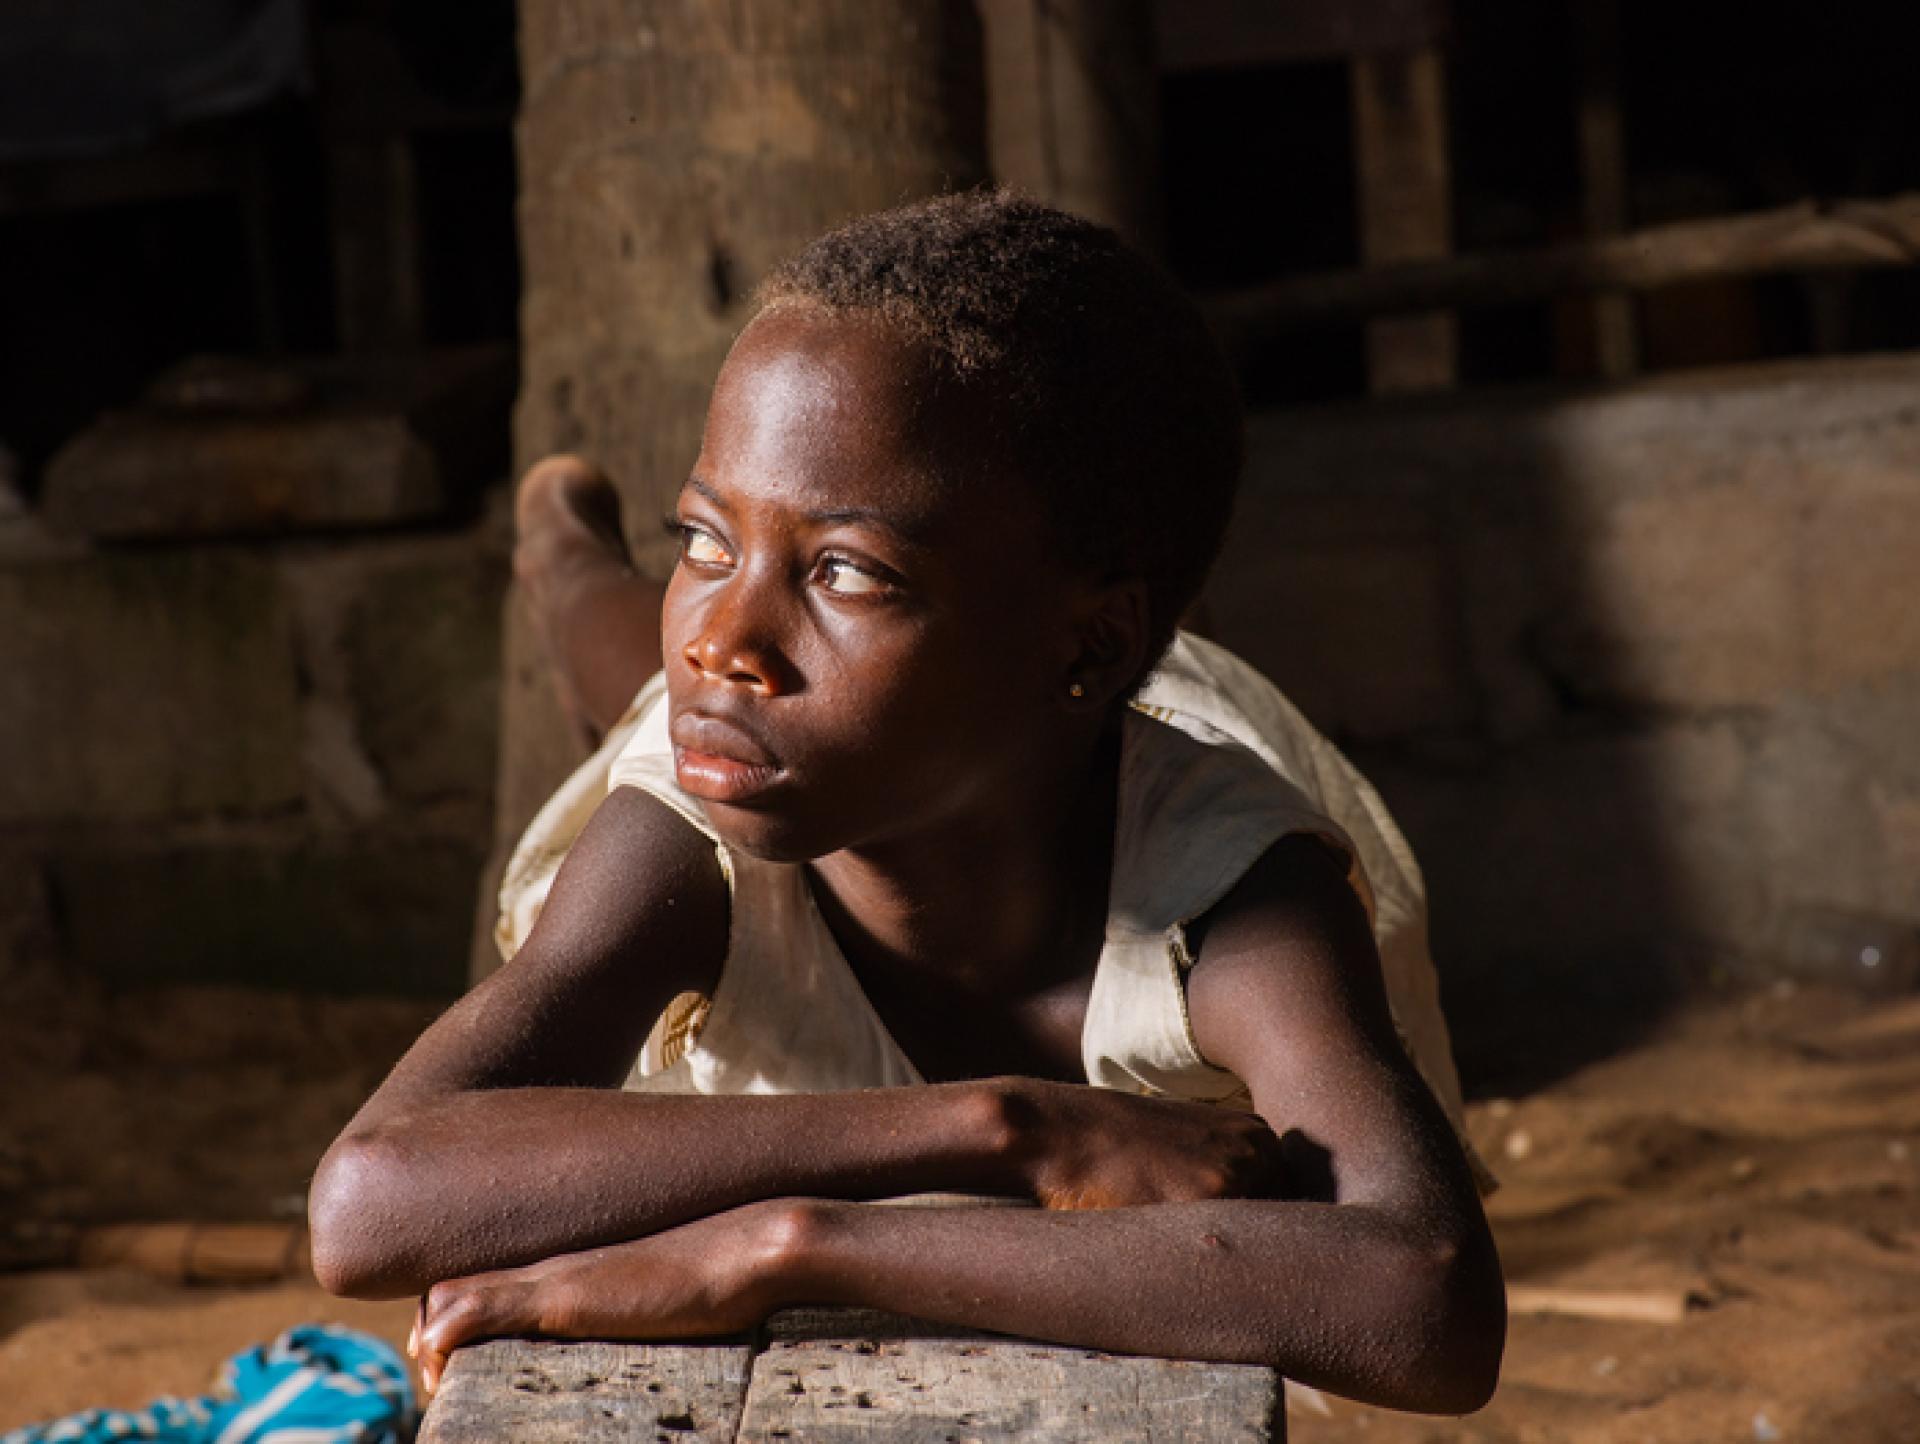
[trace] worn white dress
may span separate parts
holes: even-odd
[[[1195,1044],[1185,1008],[1186,925],[1216,904],[1277,839],[1300,831],[1323,837],[1350,858],[1350,880],[1371,918],[1402,1043],[1458,1130],[1463,1119],[1460,1092],[1427,944],[1424,887],[1414,858],[1374,790],[1265,678],[1218,645],[1182,633],[1124,720],[1108,924],[1082,1031],[1082,1057],[1088,1083],[1140,1093],[1244,1105],[1241,1080],[1206,1061]],[[564,853],[608,789],[633,785],[655,795],[712,840],[732,892],[730,947],[712,998],[685,993],[656,1021],[625,1085],[630,1089],[715,1094],[798,1092],[913,1085],[924,1081],[868,1001],[815,904],[803,865],[765,862],[730,850],[674,776],[661,675],[653,678],[600,748],[543,808],[518,846],[503,881],[497,940],[509,958],[529,933]]]

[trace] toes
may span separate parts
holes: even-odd
[[[588,461],[576,455],[562,453],[549,456],[535,463],[523,476],[516,491],[515,505],[516,519],[521,522],[538,519],[538,513],[558,503],[563,504],[569,493],[592,488],[596,484],[607,484],[604,475]]]
[[[619,495],[606,474],[582,458],[566,454],[549,457],[531,467],[520,483],[515,500],[516,527],[524,540],[556,526],[565,529],[584,528],[605,543],[622,544]]]
[[[619,495],[604,475],[575,458],[561,457],[542,462],[527,473],[516,499],[513,569],[517,580],[529,591],[538,607],[545,596],[565,594],[573,582],[631,571],[631,559],[622,527]]]

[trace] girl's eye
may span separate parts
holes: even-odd
[[[842,558],[828,557],[821,561],[819,571],[821,583],[827,590],[836,594],[853,596],[878,594],[890,589],[886,581]]]
[[[697,565],[726,566],[733,564],[731,556],[713,534],[697,526],[680,522],[676,527],[680,539],[682,558]]]

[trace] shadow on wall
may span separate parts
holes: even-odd
[[[1267,671],[1376,783],[1410,838],[1429,876],[1434,940],[1462,1071],[1471,1091],[1511,1090],[1563,1075],[1632,1041],[1693,985],[1770,966],[1787,919],[1810,906],[1914,917],[1920,900],[1920,609],[1912,606],[1912,567],[1920,542],[1920,358],[1889,357],[1704,372],[1610,389],[1380,403],[1255,418],[1247,491],[1210,599],[1221,639]]]

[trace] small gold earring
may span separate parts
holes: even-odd
[[[1081,683],[1077,681],[1070,684],[1069,691],[1070,698],[1081,699],[1086,695],[1085,686]]]

